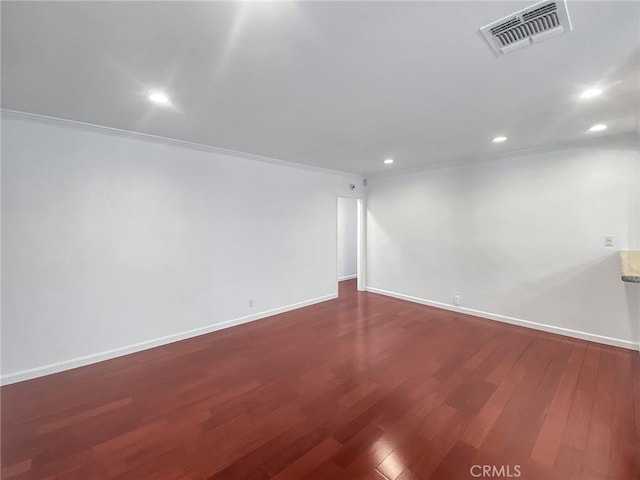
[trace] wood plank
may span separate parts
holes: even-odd
[[[569,414],[571,405],[581,369],[586,349],[582,344],[573,345],[573,349],[548,410],[544,421],[533,448],[531,458],[549,467],[553,466],[556,460],[562,437]]]
[[[297,480],[312,472],[316,468],[321,465],[342,448],[342,444],[333,438],[329,437],[298,459],[291,463],[272,478],[275,480]]]
[[[585,463],[583,474],[587,477],[591,477],[596,474],[608,475],[610,457],[611,453],[614,398],[615,374],[615,355],[612,350],[603,348],[601,354],[601,359],[596,382],[594,399],[591,420],[587,437],[587,442],[585,450]]]

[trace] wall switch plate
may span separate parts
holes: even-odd
[[[253,308],[254,306],[254,300],[249,298],[248,303],[249,308]]]
[[[604,245],[608,247],[613,247],[614,245],[614,237],[611,235],[605,235],[604,238]]]

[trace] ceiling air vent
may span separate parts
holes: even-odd
[[[530,45],[535,42],[539,42],[572,30],[565,0],[550,1],[546,0],[535,4],[479,29],[497,55],[506,54]]]

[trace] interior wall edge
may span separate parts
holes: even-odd
[[[225,329],[259,320],[268,317],[338,298],[338,292],[276,308],[198,328],[113,349],[90,355],[74,358],[0,376],[0,385],[7,385],[73,369],[138,352]]]
[[[366,291],[373,293],[391,297],[458,313],[479,317],[486,319],[532,329],[566,336],[607,345],[640,351],[640,343],[605,336],[577,330],[569,329],[498,314],[473,309],[464,307],[460,307],[422,298],[385,290],[373,287],[367,287]]]

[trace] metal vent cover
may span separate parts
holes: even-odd
[[[531,6],[521,10],[481,28],[480,31],[496,54],[501,55],[509,53],[537,42],[542,41],[573,30],[571,24],[565,0],[558,0],[554,1],[544,0]]]

